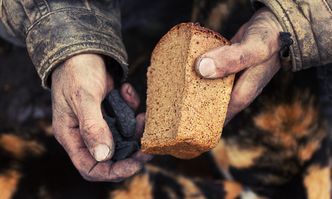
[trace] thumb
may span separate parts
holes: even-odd
[[[75,112],[79,122],[80,133],[86,146],[93,157],[98,161],[103,161],[111,159],[114,153],[114,144],[112,134],[106,122],[103,118],[101,107],[101,100],[93,97],[89,94],[83,90],[80,90],[80,93],[74,103],[74,112]]]
[[[256,13],[256,14],[239,32],[238,36],[242,36],[242,38],[235,38],[240,42],[229,46],[224,46],[210,50],[199,58],[196,63],[196,71],[203,77],[212,79],[217,78],[221,78],[231,74],[237,73],[243,70],[263,63],[270,59],[273,55],[279,51],[279,33],[282,29],[272,13],[266,10],[263,10]]]

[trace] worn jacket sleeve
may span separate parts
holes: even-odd
[[[263,5],[269,7],[276,16],[281,24],[284,30],[291,33],[294,43],[291,48],[291,56],[293,68],[293,71],[297,71],[311,67],[325,64],[332,63],[332,0],[256,0],[252,0],[253,4],[256,8]]]
[[[9,35],[16,38],[20,41],[25,43],[30,56],[41,78],[44,87],[48,87],[48,77],[55,67],[65,60],[74,55],[82,53],[96,53],[108,56],[117,62],[123,69],[123,76],[127,75],[127,57],[121,37],[120,8],[118,0],[100,0],[96,1],[84,0],[0,0],[0,18],[6,29]]]

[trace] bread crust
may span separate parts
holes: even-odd
[[[181,23],[176,25],[169,30],[159,41],[156,45],[152,53],[151,59],[155,59],[155,57],[160,48],[160,45],[164,45],[167,41],[165,41],[169,36],[170,33],[181,28],[186,28],[194,30],[210,35],[221,41],[225,44],[223,45],[231,45],[231,42],[229,41],[225,38],[219,33],[204,27],[200,26],[199,23],[195,23],[189,22],[187,23]]]
[[[181,23],[172,28],[167,34],[163,36],[156,46],[152,53],[151,62],[148,72],[148,91],[146,123],[146,128],[142,140],[142,149],[144,153],[159,154],[167,154],[184,159],[189,159],[197,156],[204,152],[209,150],[217,145],[221,134],[222,125],[225,117],[233,83],[234,76],[230,76],[221,80],[210,80],[199,78],[194,69],[195,60],[200,56],[196,51],[203,53],[212,48],[225,45],[230,45],[230,43],[218,33],[193,23]],[[183,77],[183,93],[177,101],[178,105],[177,110],[179,119],[173,124],[163,124],[171,126],[170,128],[174,128],[174,132],[157,129],[164,127],[161,125],[155,125],[160,121],[153,121],[151,117],[158,113],[153,108],[156,100],[160,100],[160,96],[152,88],[157,87],[161,89],[168,89],[156,84],[162,84],[154,79],[160,77],[165,74],[155,72],[157,63],[165,62],[173,57],[165,57],[165,49],[176,39],[185,34],[189,34],[191,40],[178,43],[179,46],[187,50],[187,52],[181,52],[181,56],[188,56],[183,59],[187,62],[182,66],[178,66],[183,68],[180,73],[185,76],[171,78],[170,81]],[[218,104],[217,98],[213,98],[215,94],[222,98],[222,106]],[[208,103],[204,101],[204,97],[214,99],[213,102]],[[207,86],[212,91],[203,91],[203,85]],[[197,44],[201,41],[194,39],[201,39],[206,42],[203,44]],[[202,48],[193,51],[194,46]],[[222,87],[219,92],[217,87],[218,85]],[[215,112],[215,117],[209,118]],[[198,100],[194,103],[190,100]],[[223,110],[211,110],[215,108]],[[167,113],[161,113],[166,117]],[[200,124],[194,124],[198,120]],[[212,106],[214,102],[217,106]],[[202,95],[198,94],[201,90]],[[222,124],[214,124],[218,122]]]

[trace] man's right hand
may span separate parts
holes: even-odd
[[[101,103],[105,97],[113,88],[113,80],[106,70],[106,67],[102,57],[95,54],[83,54],[72,57],[52,72],[52,97],[53,119],[53,129],[55,136],[58,141],[64,148],[70,157],[73,163],[83,177],[88,180],[93,181],[118,181],[124,179],[133,175],[141,169],[144,163],[150,159],[149,155],[138,152],[129,158],[114,163],[110,160],[114,152],[114,144],[112,134],[107,124],[103,118],[101,107]],[[133,87],[128,84],[124,84],[121,89],[121,94],[130,107],[136,110],[139,105],[139,98]],[[137,115],[137,133],[142,134],[144,126],[144,114]]]
[[[223,78],[234,73],[238,75],[234,84],[229,104],[225,123],[231,120],[238,113],[250,105],[257,96],[261,93],[263,89],[270,81],[279,70],[281,66],[279,57],[280,45],[279,35],[283,30],[281,25],[276,17],[268,8],[265,7],[258,10],[247,23],[243,25],[232,39],[232,45],[222,46],[211,50],[207,52],[198,59],[197,58],[196,69],[197,73],[203,77],[209,79]]]

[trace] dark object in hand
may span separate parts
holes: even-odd
[[[106,98],[106,99],[103,103],[104,108],[107,114],[103,116],[108,125],[112,133],[115,145],[115,152],[112,158],[113,161],[117,161],[125,159],[140,149],[139,143],[137,137],[135,137],[136,123],[135,115],[134,111],[130,108],[122,98],[117,90],[113,90]]]
[[[116,145],[115,153],[112,159],[116,161],[125,159],[126,158],[133,154],[135,152],[139,150],[139,146],[137,141],[121,141],[123,142],[118,142]]]
[[[114,90],[110,92],[110,93],[106,98],[106,99],[110,104],[113,110],[115,117],[118,122],[118,125],[122,135],[125,137],[130,137],[134,136],[136,127],[136,120],[134,111],[132,110],[122,98],[118,90]]]
[[[280,47],[280,53],[281,57],[288,57],[289,55],[289,51],[290,51],[289,49],[290,47],[294,42],[291,37],[291,34],[288,32],[281,32],[279,33]]]

